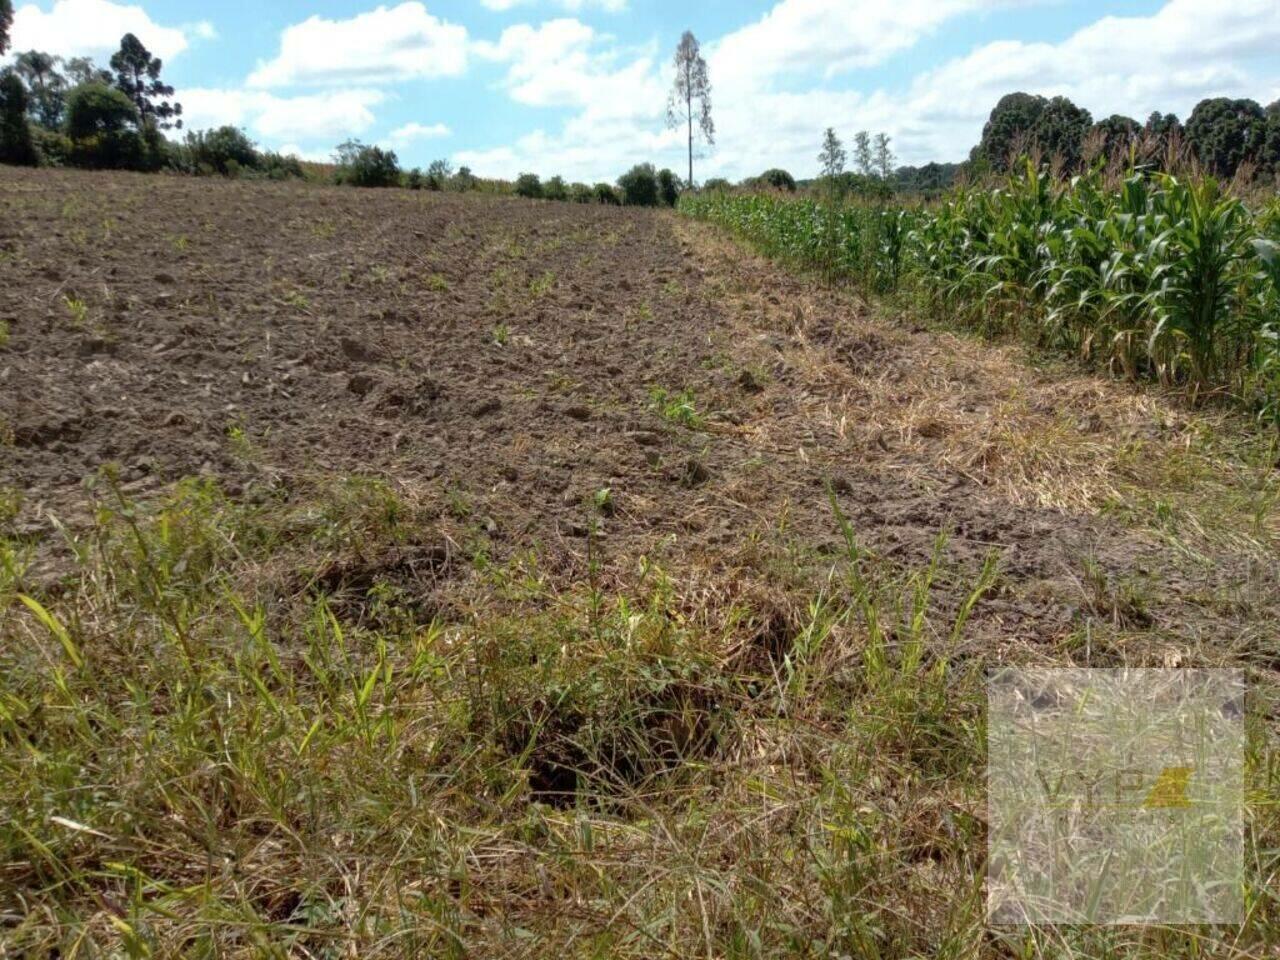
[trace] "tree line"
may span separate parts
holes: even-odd
[[[162,131],[181,128],[182,105],[173,99],[174,89],[161,79],[162,61],[153,55],[134,34],[124,34],[118,51],[111,56],[108,69],[100,68],[88,57],[64,59],[34,49],[16,54],[13,64],[0,72],[0,161],[19,164],[70,164],[93,167],[121,167],[156,170],[165,160],[165,140]],[[0,50],[7,49],[11,13],[0,13],[0,25],[4,32]]]
[[[1280,175],[1280,99],[1264,107],[1253,99],[1205,98],[1196,105],[1184,124],[1175,114],[1152,112],[1144,122],[1118,113],[1095,122],[1088,110],[1061,96],[1051,98],[1019,92],[1001,97],[983,128],[981,140],[970,153],[969,165],[1005,173],[1019,156],[1039,155],[1067,172],[1078,172],[1096,158],[1131,154],[1148,165],[1169,166],[1192,161],[1217,178],[1228,179],[1241,175],[1268,180]]]
[[[1154,112],[1144,122],[1117,114],[1098,121],[1068,98],[1014,92],[998,100],[966,162],[898,166],[887,133],[855,132],[847,149],[833,128],[826,129],[818,160],[823,188],[870,197],[898,193],[940,195],[960,177],[1007,172],[1021,156],[1042,160],[1062,173],[1078,173],[1101,158],[1117,157],[1171,170],[1191,162],[1217,177],[1273,180],[1280,176],[1280,99],[1265,108],[1252,99],[1208,98],[1198,103],[1184,124],[1175,114]],[[34,50],[20,52],[0,74],[0,162],[274,177],[302,177],[307,170],[296,158],[259,150],[240,129],[228,126],[187,134],[184,142],[169,141],[165,131],[182,130],[182,107],[161,77],[162,65],[134,34],[126,34],[105,70],[86,57],[64,59]],[[659,205],[694,184],[695,145],[715,143],[710,77],[696,37],[685,30],[673,56],[674,80],[667,107],[668,125],[686,133],[688,176],[683,182],[671,171],[638,164],[614,184],[581,184],[523,174],[513,183],[480,180],[463,167],[455,176],[447,161],[437,160],[426,169],[401,170],[394,151],[350,140],[338,146],[330,175],[339,182],[360,186],[401,186],[431,189],[487,189],[549,199]],[[792,191],[814,185],[778,167],[739,182],[738,186]],[[12,0],[0,0],[0,53],[6,52],[13,15]],[[731,186],[727,180],[711,177],[702,187],[714,190]]]

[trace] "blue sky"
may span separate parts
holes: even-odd
[[[632,163],[647,159],[683,171],[683,142],[663,123],[671,54],[684,28],[695,31],[709,64],[718,141],[696,162],[695,175],[740,177],[781,165],[801,176],[812,174],[823,128],[833,125],[847,140],[859,129],[888,132],[900,162],[953,161],[965,157],[995,99],[1012,89],[1069,96],[1100,118],[1116,111],[1144,118],[1153,108],[1185,115],[1202,96],[1250,96],[1264,103],[1280,98],[1280,7],[1278,0],[1081,0],[776,0],[680,2],[669,0],[432,0],[374,3],[357,0],[228,0],[215,4],[176,0],[17,0],[13,47],[107,59],[122,33],[130,29],[166,61],[164,77],[177,88],[191,127],[236,123],[263,146],[323,160],[348,136],[392,147],[409,167],[443,157],[483,175],[511,176],[525,170],[583,180],[611,180]]]

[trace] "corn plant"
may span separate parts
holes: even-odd
[[[930,315],[989,334],[1017,332],[1043,348],[1071,354],[1130,378],[1148,377],[1185,390],[1194,401],[1210,393],[1232,395],[1275,419],[1280,413],[1280,199],[1255,212],[1211,178],[1181,179],[1133,167],[1116,184],[1101,168],[1064,182],[1029,163],[993,189],[959,188],[934,206],[923,209],[720,192],[682,197],[680,210],[728,229],[768,256],[848,282],[867,293],[890,294],[905,289]]]

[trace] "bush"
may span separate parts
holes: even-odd
[[[731,184],[727,179],[719,177],[711,178],[704,182],[702,190],[712,192],[725,192],[731,189]]]
[[[453,177],[451,181],[453,188],[461,192],[465,192],[476,188],[476,179],[471,170],[468,166],[461,166]]]
[[[386,187],[399,185],[401,173],[395,151],[386,151],[376,146],[366,145],[353,139],[340,145],[337,152],[338,166],[336,177],[338,183],[362,187]]]
[[[63,166],[70,162],[73,146],[71,141],[65,134],[37,125],[31,125],[31,133],[39,165],[57,167]]]
[[[549,200],[560,201],[565,201],[569,199],[568,189],[562,177],[557,175],[549,179],[545,185],[544,192],[544,197]]]
[[[146,120],[141,133],[143,149],[139,165],[136,169],[152,172],[158,171],[170,163],[173,156],[173,147],[153,120]]]
[[[255,170],[261,159],[254,146],[243,131],[233,126],[227,125],[215,129],[187,132],[185,147],[193,172],[211,171],[226,176],[233,176],[244,170]]]
[[[261,156],[259,167],[259,173],[271,180],[304,179],[305,174],[300,161],[296,156],[282,154],[274,152],[267,152]]]
[[[27,106],[27,97],[25,89],[16,75],[8,73],[0,77],[0,162],[9,164],[36,165],[38,157],[26,116]]]
[[[609,184],[605,183],[596,183],[593,189],[594,200],[598,203],[608,205],[621,205],[621,200],[615,188]]]
[[[653,165],[648,162],[634,166],[618,180],[623,202],[627,205],[640,206],[656,206],[658,202],[658,180]]]
[[[76,87],[68,94],[66,109],[66,133],[73,140],[80,140],[107,134],[119,134],[133,129],[135,137],[139,118],[138,109],[132,100],[118,89],[99,83],[88,83]]]
[[[765,171],[757,178],[760,184],[774,189],[792,192],[796,191],[796,183],[793,177],[788,171],[778,168],[772,168]]]
[[[585,183],[575,182],[569,188],[569,198],[571,202],[578,203],[589,203],[593,201],[594,195],[591,187]]]
[[[453,175],[451,164],[446,159],[436,159],[430,163],[426,172],[424,186],[428,189],[434,191],[442,191]]]
[[[543,189],[540,179],[536,174],[528,173],[521,173],[515,182],[514,193],[518,196],[534,199],[540,199],[543,195]]]
[[[678,200],[680,192],[680,180],[670,169],[663,168],[657,175],[659,200],[663,206],[674,207]]]
[[[416,167],[409,171],[405,178],[405,186],[411,190],[418,190],[422,189],[423,183],[423,176],[421,170]]]
[[[109,132],[78,138],[71,141],[70,163],[75,166],[92,169],[124,169],[137,170],[147,167],[145,146],[138,132],[131,130]]]

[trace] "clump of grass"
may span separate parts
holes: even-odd
[[[664,419],[694,429],[699,429],[705,424],[705,419],[697,410],[693,391],[687,388],[677,392],[672,392],[660,386],[653,386],[650,391],[650,407]]]
[[[72,295],[68,294],[63,297],[64,304],[71,318],[73,325],[77,327],[83,327],[87,323],[88,313],[88,306],[84,300]]]
[[[556,277],[553,271],[547,270],[530,281],[529,286],[529,291],[532,296],[536,298],[541,298],[545,296],[554,288],[556,281]]]

